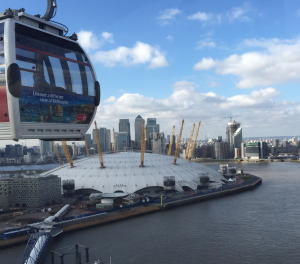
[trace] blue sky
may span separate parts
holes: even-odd
[[[185,118],[186,128],[184,134],[188,138],[192,123],[202,120],[203,125],[202,134],[208,133],[213,137],[220,135],[225,136],[226,116],[235,115],[237,120],[242,123],[243,136],[276,136],[298,134],[300,109],[299,98],[300,60],[300,36],[299,32],[300,14],[300,1],[232,1],[160,1],[124,1],[69,1],[57,0],[58,12],[54,20],[67,25],[70,33],[77,32],[80,42],[86,49],[94,65],[101,88],[102,96],[96,119],[99,126],[118,129],[118,118],[130,118],[133,135],[134,119],[139,113],[142,117],[156,117],[161,126],[161,130],[169,134],[173,124],[179,130],[180,119]],[[8,3],[3,1],[0,4],[1,9],[24,7],[27,13],[44,15],[47,1],[28,0],[24,1],[13,0]]]

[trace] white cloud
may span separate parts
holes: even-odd
[[[244,21],[246,22],[250,20],[250,18],[246,15],[251,9],[250,4],[248,3],[244,3],[243,6],[239,7],[235,7],[228,11],[226,15],[229,21],[238,20]]]
[[[165,38],[169,41],[172,42],[174,39],[175,38],[171,35],[169,35]]]
[[[212,19],[214,16],[214,14],[210,13],[200,12],[198,12],[194,14],[187,17],[188,19],[193,20],[197,20],[203,22],[203,21],[205,22]]]
[[[209,86],[212,87],[217,87],[218,85],[218,83],[213,81],[211,82],[210,82]]]
[[[273,39],[254,39],[252,40],[245,40],[242,44],[251,47],[262,48],[262,51],[247,52],[241,55],[234,54],[223,60],[214,60],[210,58],[204,58],[194,66],[194,70],[204,70],[215,67],[216,73],[223,75],[234,75],[240,78],[236,85],[240,88],[253,88],[257,86],[267,85],[271,85],[279,83],[285,83],[293,81],[298,81],[300,78],[300,39],[285,40]]]
[[[110,96],[109,98],[104,100],[104,103],[113,103],[117,101],[115,100],[117,100],[115,96]]]
[[[251,7],[249,3],[245,2],[242,6],[236,7],[234,7],[226,12],[220,13],[221,14],[206,12],[200,12],[200,11],[191,15],[187,16],[187,19],[191,20],[195,20],[200,22],[204,24],[209,23],[213,23],[218,24],[222,22],[223,21],[227,21],[231,22],[235,20],[240,20],[238,21],[246,22],[250,21],[250,17],[246,15],[251,11],[252,11]]]
[[[88,51],[97,49],[101,47],[106,42],[113,43],[113,34],[108,32],[102,32],[101,37],[96,36],[92,31],[87,31],[81,30],[81,31],[77,33],[78,37],[78,41],[82,46],[82,47]]]
[[[182,12],[179,9],[175,8],[171,9],[167,9],[163,11],[161,11],[159,17],[157,17],[158,23],[162,25],[167,25],[171,23],[171,20],[174,20],[176,15],[180,14]]]
[[[93,33],[92,31],[85,31],[81,30],[81,31],[77,33],[78,38],[78,42],[81,44],[83,48],[87,50],[96,49],[100,47],[100,43],[98,39]]]
[[[136,42],[135,46],[131,48],[121,46],[115,49],[108,51],[100,51],[96,52],[93,56],[94,60],[103,64],[108,67],[112,67],[117,65],[128,66],[148,63],[150,62],[149,68],[165,67],[169,65],[165,58],[165,54],[157,48],[145,43],[141,42]]]
[[[196,64],[195,64],[193,69],[197,71],[200,71],[209,69],[215,66],[215,61],[211,58],[203,58],[203,59]]]
[[[103,39],[104,39],[110,43],[113,43],[114,42],[113,38],[113,34],[108,32],[102,32],[102,35]]]
[[[275,100],[281,93],[272,87],[265,89],[252,91],[249,95],[243,94],[237,95],[230,97],[221,96],[213,92],[204,93],[195,88],[198,86],[195,83],[182,80],[173,84],[173,92],[168,96],[162,99],[156,99],[152,97],[146,97],[140,94],[124,93],[121,97],[110,99],[101,103],[96,116],[96,120],[104,127],[110,128],[117,127],[119,118],[129,118],[132,125],[132,133],[134,136],[134,120],[138,114],[145,118],[156,117],[161,127],[161,131],[170,134],[173,125],[177,125],[175,133],[178,133],[181,120],[185,118],[184,137],[189,137],[191,124],[201,120],[207,133],[215,136],[220,135],[225,135],[225,128],[228,121],[220,117],[233,114],[239,116],[238,121],[242,122],[242,127],[250,127],[242,131],[244,136],[259,136],[286,135],[286,126],[293,127],[295,131],[300,129],[300,106],[299,102],[284,101]],[[255,123],[255,130],[249,128]]]
[[[216,46],[215,42],[211,39],[209,38],[205,38],[207,39],[202,40],[197,43],[197,49],[202,49],[208,47],[212,47],[210,48],[216,47]]]

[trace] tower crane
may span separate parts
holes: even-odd
[[[113,133],[114,147],[114,153],[117,153],[117,150],[116,141],[114,127],[113,129]]]
[[[103,160],[103,157],[101,147],[100,140],[98,132],[97,125],[96,121],[94,122],[95,126],[96,136],[97,142],[98,156],[99,154],[100,165],[101,167],[99,168],[105,168]]]
[[[188,157],[190,147],[191,143],[194,130],[195,124],[194,122],[191,134],[189,140],[186,151],[184,159],[187,159]]]
[[[182,132],[183,128],[184,120],[183,118],[182,123],[179,135],[177,141],[177,143],[175,152],[173,164],[176,165],[176,163],[179,151],[181,139]]]
[[[87,156],[89,156],[89,152],[87,143],[86,138],[85,136],[85,145]]]
[[[169,155],[171,155],[172,147],[173,140],[175,127],[174,125],[173,128],[171,139],[169,146],[168,156]]]
[[[68,146],[66,142],[67,141],[62,141],[62,145],[66,156],[67,160],[70,164],[71,168],[75,167],[74,166],[73,163],[69,150]]]
[[[199,130],[201,122],[202,121],[200,121],[197,128],[194,138],[193,144],[192,145],[192,149],[191,147],[189,155],[188,159],[190,162],[194,151],[194,150],[196,143]]]
[[[141,144],[141,160],[140,167],[144,167],[144,161],[145,145],[145,120],[143,119],[142,135]]]
[[[223,118],[229,118],[230,120],[230,124],[232,122],[232,118],[237,117],[235,116],[231,116],[227,117],[228,116],[224,117],[220,117]]]
[[[53,147],[55,152],[60,165],[62,165],[62,161],[57,148],[56,143],[55,145],[54,141],[52,141]]]

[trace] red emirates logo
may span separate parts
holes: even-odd
[[[76,120],[79,121],[85,121],[87,118],[87,116],[82,114],[78,114],[80,115],[77,115]]]

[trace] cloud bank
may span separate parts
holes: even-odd
[[[114,43],[114,37],[112,33],[106,32],[102,32],[101,37],[97,36],[91,31],[85,31],[81,30],[81,31],[77,33],[79,42],[87,51],[90,55],[94,62],[100,63],[107,67],[122,66],[130,66],[142,64],[148,64],[147,68],[152,69],[156,68],[165,67],[169,65],[165,57],[165,53],[158,48],[160,47],[155,47],[143,42],[137,41],[133,47],[129,47],[121,46],[117,48],[106,51],[96,51],[100,48],[106,43]]]
[[[240,78],[236,85],[239,88],[253,88],[259,86],[264,86],[282,83],[286,83],[300,80],[300,38],[290,40],[270,39],[256,39],[246,40],[241,44],[249,48],[259,48],[258,51],[247,52],[240,55],[234,54],[222,60],[215,60],[209,57],[207,58],[202,58],[199,62],[195,64],[193,69],[197,71],[201,71],[210,69],[214,69],[218,75],[234,75]]]
[[[242,94],[229,97],[219,95],[213,92],[203,93],[198,89],[195,83],[183,80],[173,83],[173,91],[168,97],[161,99],[156,99],[152,97],[146,97],[141,94],[135,93],[125,93],[121,96],[117,98],[112,96],[100,104],[96,117],[97,122],[101,127],[114,128],[118,128],[118,122],[120,118],[129,118],[133,135],[134,135],[134,120],[138,114],[145,118],[156,117],[161,127],[161,131],[169,135],[174,124],[178,132],[181,119],[185,119],[185,134],[188,138],[191,130],[191,124],[195,122],[202,121],[204,130],[212,136],[222,135],[225,136],[225,128],[228,120],[221,117],[227,116],[236,115],[236,119],[241,122],[243,127],[251,128],[243,130],[244,136],[274,136],[287,133],[287,127],[290,127],[289,133],[292,134],[299,130],[300,103],[293,101],[280,101],[275,99],[281,94],[275,88],[271,87],[265,89],[255,90],[248,94]]]

